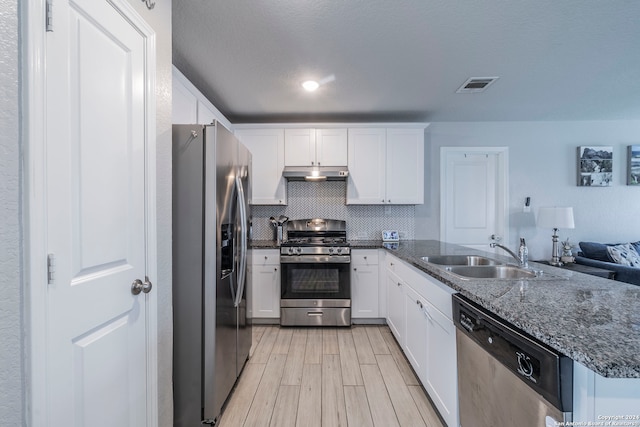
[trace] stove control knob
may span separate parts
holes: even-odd
[[[300,255],[302,252],[302,248],[300,247],[298,247],[295,249],[297,254]]]
[[[339,247],[337,249],[338,254],[342,253],[342,249],[343,248]]]
[[[334,253],[334,249],[335,248],[332,247],[328,248],[328,250],[329,254],[333,254]]]
[[[294,248],[293,247],[289,247],[288,250],[288,254],[291,255],[293,254],[294,250]]]

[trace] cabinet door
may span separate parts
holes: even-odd
[[[281,174],[284,167],[284,129],[241,129],[234,132],[240,141],[247,147],[252,154],[252,173],[251,177],[252,191],[251,205],[286,205],[286,181]]]
[[[404,285],[399,277],[394,273],[388,270],[387,271],[387,322],[390,329],[402,347],[404,347],[404,316],[404,302],[403,287]]]
[[[431,304],[427,302],[424,307],[428,318],[428,350],[426,360],[426,379],[422,380],[424,386],[442,416],[449,425],[458,425],[457,420],[458,409],[457,404],[457,378],[455,326],[452,321],[445,316]]]
[[[404,299],[406,314],[406,342],[405,353],[419,378],[424,384],[427,377],[427,370],[428,332],[428,318],[425,309],[427,302],[410,287],[405,285]],[[452,358],[451,353],[447,356]]]
[[[197,97],[177,79],[173,77],[172,84],[172,124],[197,124]]]
[[[215,112],[209,109],[207,105],[198,99],[197,106],[197,124],[211,124],[216,118]]]
[[[315,165],[316,162],[315,147],[316,138],[315,129],[285,129],[285,166],[304,166]]]
[[[319,166],[347,166],[348,153],[347,136],[347,128],[342,129],[316,129],[316,161]]]
[[[352,265],[351,283],[352,301],[352,318],[375,318],[379,317],[378,304],[378,265]]]
[[[280,270],[278,265],[266,265],[262,266],[253,264],[252,269],[252,310],[253,318],[279,318],[280,314]]]
[[[347,183],[347,191],[346,204],[363,204],[372,205],[385,203],[385,137],[386,133],[385,129],[375,128],[356,128],[348,130],[348,161],[349,175]]]
[[[386,142],[386,203],[395,204],[422,204],[424,200],[424,129],[387,129]]]

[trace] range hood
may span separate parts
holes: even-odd
[[[300,181],[323,181],[328,180],[335,181],[339,180],[343,181],[347,179],[348,175],[348,170],[346,166],[288,166],[283,169],[283,175],[287,180]]]

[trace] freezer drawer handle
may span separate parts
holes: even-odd
[[[312,317],[317,316],[315,317],[319,317],[323,316],[324,313],[322,312],[307,312],[307,316]]]

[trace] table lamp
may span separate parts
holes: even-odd
[[[572,229],[575,227],[572,207],[542,207],[539,209],[537,223],[538,227],[553,229],[552,244],[552,256],[550,264],[554,266],[558,266],[562,265],[558,251],[558,237],[557,233],[559,228],[566,229]]]

